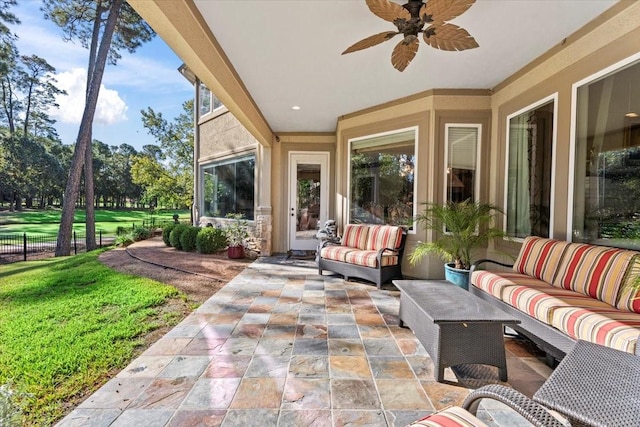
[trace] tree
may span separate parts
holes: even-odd
[[[68,40],[79,40],[89,51],[87,74],[86,104],[79,130],[65,191],[63,209],[56,247],[56,256],[69,255],[75,203],[78,196],[81,175],[84,166],[85,172],[85,189],[87,193],[87,200],[93,200],[93,181],[91,141],[92,137],[92,125],[103,75],[107,61],[114,66],[120,57],[119,51],[123,49],[133,53],[142,43],[150,40],[154,34],[151,29],[128,4],[120,0],[44,0],[45,17],[51,20],[63,29],[63,39]],[[95,219],[93,213],[93,203],[87,203],[86,228],[88,250],[95,249]]]
[[[141,111],[143,124],[148,131],[160,144],[160,148],[146,146],[142,147],[158,165],[165,168],[168,175],[173,183],[171,187],[164,189],[172,194],[170,199],[159,194],[158,196],[163,203],[178,203],[182,206],[190,206],[193,202],[193,146],[194,142],[193,125],[193,99],[183,103],[183,112],[170,122],[166,120],[160,112],[156,112],[150,107]],[[148,187],[142,180],[137,182],[145,187],[145,192],[153,191],[157,186]],[[138,173],[143,163],[138,162]],[[169,182],[165,180],[163,181],[165,185]],[[146,167],[151,164],[145,163]]]

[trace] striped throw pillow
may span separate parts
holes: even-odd
[[[346,224],[342,238],[341,245],[364,250],[366,249],[367,240],[370,226],[366,225],[356,224]]]
[[[400,246],[402,237],[402,229],[396,226],[380,225],[370,226],[367,242],[366,250],[372,250],[377,251],[384,248],[390,248],[395,249]]]
[[[570,242],[556,240],[532,236],[530,236],[525,239],[515,263],[513,267],[514,271],[531,276],[544,281],[548,283],[552,283],[556,272],[564,253]]]
[[[632,251],[586,244],[573,243],[568,246],[553,283],[554,286],[572,290],[587,295],[614,306],[618,301],[618,293],[625,278],[630,262],[637,253]]]

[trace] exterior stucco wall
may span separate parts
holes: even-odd
[[[230,112],[225,112],[216,116],[205,116],[199,122],[200,138],[199,162],[202,163],[221,156],[231,154],[238,151],[246,151],[248,147],[256,147],[258,142],[236,118]]]

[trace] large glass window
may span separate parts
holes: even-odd
[[[216,163],[203,167],[203,181],[204,215],[223,218],[230,213],[242,213],[247,219],[254,220],[254,190],[255,168],[255,155],[244,157]]]
[[[640,63],[637,61],[577,88],[577,100],[573,225],[573,241],[595,243],[636,249],[640,246]]]
[[[481,132],[481,125],[447,124],[445,136],[446,141],[446,159],[445,163],[446,171],[446,201],[451,202],[461,202],[467,200],[474,202],[477,201],[477,181],[479,174],[478,158],[479,140]]]
[[[200,83],[200,98],[199,96],[200,103],[199,108],[200,116],[207,114],[221,107],[222,107],[222,103],[215,96],[204,84]]]
[[[506,232],[509,237],[523,238],[530,235],[545,237],[550,237],[551,205],[553,140],[554,130],[554,100],[515,115],[509,118],[508,133],[508,155],[506,201]]]
[[[351,142],[350,189],[350,222],[355,223],[370,223],[412,226],[414,211],[415,151],[415,130],[409,130],[396,133],[372,137]]]

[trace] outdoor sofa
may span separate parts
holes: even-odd
[[[402,279],[401,265],[407,234],[405,229],[397,226],[365,224],[346,224],[340,243],[323,242],[318,246],[317,257],[318,273],[322,275],[324,269],[343,275],[346,281],[353,277],[364,279],[375,283],[379,289],[382,284],[394,279]]]
[[[547,353],[549,364],[562,359],[578,340],[584,340],[640,356],[640,292],[629,285],[640,273],[640,253],[635,251],[528,236],[524,241],[518,256],[513,266],[489,260],[478,261],[472,267],[470,292],[519,319],[521,323],[512,327],[529,338]],[[502,265],[502,270],[479,270],[478,266],[489,263]]]

